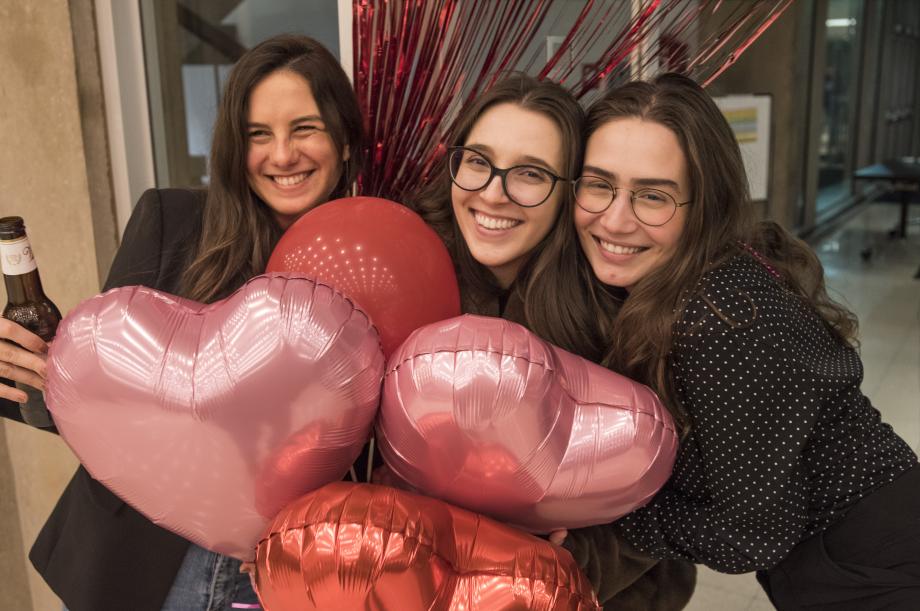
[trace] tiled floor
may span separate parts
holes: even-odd
[[[897,223],[897,206],[869,205],[837,231],[814,246],[825,267],[828,287],[834,297],[847,305],[857,314],[860,324],[861,353],[865,371],[862,389],[882,415],[916,451],[920,450],[920,279],[912,278],[920,266],[920,227],[916,223],[920,208],[913,206],[912,213],[914,221],[905,240],[890,240],[887,233]],[[752,575],[725,575],[700,567],[697,589],[686,611],[765,611],[774,609]],[[862,250],[871,248],[872,252],[867,262],[861,257]]]

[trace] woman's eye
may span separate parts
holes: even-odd
[[[534,182],[548,182],[549,178],[546,174],[542,172],[537,170],[530,169],[525,171],[521,174],[528,180]]]
[[[612,191],[612,188],[610,184],[604,181],[600,180],[584,180],[580,183],[584,189],[594,192],[601,192],[606,193]]]
[[[266,130],[251,130],[248,134],[249,139],[264,139],[266,138],[271,134]]]
[[[318,126],[312,125],[299,125],[294,128],[294,132],[298,134],[307,134],[312,133],[319,130]]]
[[[470,166],[480,168],[486,168],[490,165],[488,161],[481,157],[477,156],[469,156],[464,160],[464,164]]]
[[[650,204],[662,204],[668,202],[668,196],[663,193],[655,191],[641,191],[636,194],[636,198]]]

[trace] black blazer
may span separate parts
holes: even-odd
[[[93,479],[82,466],[76,472],[38,536],[29,556],[36,569],[71,611],[160,611],[190,543],[186,540],[155,525]],[[199,191],[168,189],[146,191],[134,210],[103,290],[126,285],[143,285],[169,293],[177,293],[181,275],[199,238],[204,193]],[[0,412],[5,417],[21,421],[17,404],[3,399]]]

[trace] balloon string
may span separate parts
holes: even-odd
[[[358,482],[358,478],[356,472],[353,464],[349,469],[350,476],[353,482],[357,483]]]
[[[367,463],[367,469],[366,473],[367,483],[371,483],[372,479],[373,458],[374,454],[375,446],[375,437],[371,436],[369,443],[369,449]]]
[[[234,602],[231,604],[231,608],[236,609],[255,609],[260,610],[262,609],[261,605],[257,604],[245,603],[240,603]]]

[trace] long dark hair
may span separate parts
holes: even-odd
[[[593,305],[582,300],[584,293],[580,291],[576,261],[578,242],[571,221],[574,203],[571,188],[566,182],[559,182],[555,187],[563,190],[558,214],[551,231],[534,249],[512,285],[512,290],[518,292],[523,301],[527,326],[540,336],[565,348],[591,343],[592,338],[585,334],[585,326],[575,322],[592,310]],[[478,96],[462,113],[455,127],[444,144],[448,147],[464,144],[479,118],[492,107],[504,103],[511,103],[523,109],[540,113],[552,120],[561,132],[564,158],[561,170],[566,178],[571,179],[581,168],[580,139],[584,113],[571,94],[556,83],[537,80],[524,74],[512,73]],[[451,181],[446,158],[441,160],[428,184],[415,196],[411,198],[410,204],[443,239],[456,266],[464,301],[479,304],[495,298],[503,292],[493,274],[473,257],[464,239],[453,213],[451,198]]]
[[[603,286],[592,273],[588,291],[601,306],[599,314],[586,319],[609,339],[601,363],[654,388],[685,430],[689,423],[677,399],[673,382],[668,373],[668,354],[671,349],[673,329],[689,299],[701,293],[703,275],[740,253],[754,250],[778,272],[787,288],[820,314],[831,331],[843,342],[855,340],[856,318],[827,295],[821,263],[807,245],[773,222],[756,222],[739,147],[730,126],[708,94],[696,82],[679,74],[665,74],[650,82],[632,82],[612,90],[590,107],[586,122],[585,141],[605,123],[618,118],[637,118],[662,125],[675,134],[687,162],[692,205],[688,206],[684,228],[670,261],[644,276],[627,295]],[[583,255],[579,256],[579,266],[591,267]]]
[[[264,41],[244,54],[233,68],[225,85],[216,120],[210,156],[210,181],[202,218],[202,232],[194,259],[182,276],[183,295],[204,302],[221,299],[250,277],[263,272],[273,248],[282,232],[268,207],[249,188],[246,163],[248,143],[246,127],[250,94],[253,88],[267,76],[278,70],[288,70],[300,75],[308,81],[328,132],[341,158],[347,149],[349,155],[331,198],[344,197],[363,166],[363,119],[352,86],[335,57],[317,41],[306,36],[282,35]]]

